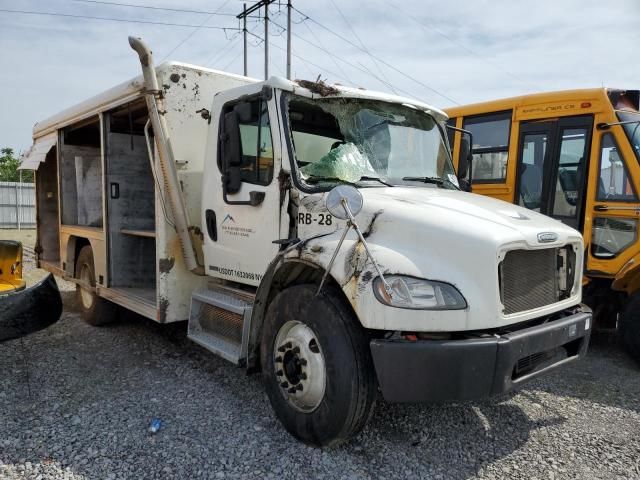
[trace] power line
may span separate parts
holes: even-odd
[[[83,3],[96,4],[124,7],[136,8],[154,10],[186,13],[203,14],[234,17],[236,15],[229,13],[220,13],[217,11],[209,11],[185,9],[166,7],[125,3],[96,0],[71,0],[71,1]]]
[[[535,88],[539,88],[523,78],[503,68],[503,67],[468,47],[462,43],[454,39],[440,30],[408,13],[398,6],[397,4],[389,3],[390,6],[408,17],[422,27],[422,28],[430,30],[436,33],[458,47],[462,49],[472,56],[476,57],[488,64],[498,69],[513,78],[529,86],[534,86]]]
[[[398,93],[391,84],[381,68],[375,58],[370,52],[349,22],[339,7],[334,0],[330,0],[333,5],[338,12],[349,29],[353,35],[360,44],[367,54],[369,56],[380,73],[385,79],[389,84],[391,88],[394,93]]]
[[[202,28],[227,31],[236,31],[240,30],[239,28],[202,25],[185,24],[165,22],[116,18],[106,17],[102,17],[83,15],[68,14],[53,12],[30,11],[22,10],[16,10],[0,9],[0,12],[7,13],[62,17],[80,19],[84,19],[106,21],[111,21],[125,23],[147,24],[163,26],[168,26],[198,28]]]
[[[428,85],[420,80],[404,72],[386,61],[376,57],[377,61],[407,78],[445,99],[459,106],[459,102],[458,102],[445,94]],[[298,9],[293,7],[297,12],[304,16],[308,20],[314,23],[325,30],[364,53],[367,54],[367,51],[342,35],[327,27],[317,21]]]
[[[194,30],[191,32],[181,41],[172,49],[164,56],[162,60],[165,60],[190,39],[202,28],[209,28],[205,24],[218,12],[228,4],[230,0],[226,0],[217,8],[215,12],[213,12],[199,25],[194,27]],[[235,30],[240,30],[239,28]],[[226,29],[225,34],[226,36]]]
[[[394,90],[395,87],[389,82],[375,75],[368,69],[363,66],[359,66],[340,57],[336,55],[327,49],[323,47],[319,46],[308,40],[303,37],[294,34],[294,36],[327,54],[331,57],[341,61],[342,62],[363,73],[372,77],[378,81],[386,87]],[[339,76],[332,72],[327,69],[325,69],[327,72],[340,78]],[[409,94],[410,97],[415,97],[413,94]],[[272,22],[278,26],[279,26],[276,22]],[[348,83],[352,83],[349,79]],[[403,92],[407,93],[406,91]]]

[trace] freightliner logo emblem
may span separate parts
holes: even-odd
[[[538,241],[540,243],[548,243],[555,242],[558,238],[558,234],[557,234],[553,232],[542,232],[537,235]]]

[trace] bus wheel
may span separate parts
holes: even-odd
[[[363,428],[373,411],[377,389],[377,384],[369,348],[369,340],[348,306],[341,300],[340,293],[327,287],[321,294],[316,296],[316,285],[299,285],[288,288],[277,295],[268,308],[261,341],[261,363],[266,391],[276,415],[284,426],[293,436],[306,443],[318,446],[336,445],[354,436]]]
[[[629,299],[619,317],[618,322],[618,333],[627,352],[640,364],[640,293],[637,293]]]
[[[113,322],[117,319],[118,309],[116,305],[98,296],[91,290],[84,287],[87,286],[95,288],[95,267],[93,254],[91,246],[87,245],[81,249],[76,262],[75,276],[82,282],[76,285],[76,299],[80,309],[83,320],[90,325],[94,326],[98,326]]]

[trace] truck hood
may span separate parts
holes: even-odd
[[[500,298],[499,265],[510,250],[529,250],[560,247],[570,244],[575,250],[577,279],[582,275],[582,240],[579,232],[553,219],[505,202],[465,192],[425,187],[360,188],[363,198],[363,208],[356,218],[373,256],[384,273],[405,275],[448,283],[455,286],[467,300],[467,310],[441,312],[429,311],[412,312],[396,308],[389,314],[372,295],[371,281],[378,275],[353,231],[349,232],[331,269],[332,276],[339,283],[357,312],[364,312],[365,323],[369,328],[393,329],[400,319],[405,327],[421,331],[450,331],[495,328],[548,314],[579,302],[580,297],[579,280],[572,298],[541,308],[505,316]],[[346,222],[334,220],[330,230],[313,222],[298,226],[298,236],[305,240],[306,247],[299,253],[305,260],[327,265],[334,251]],[[322,195],[314,194],[300,199],[299,207],[303,217],[309,212],[311,217],[326,212]],[[527,266],[521,275],[527,275]]]
[[[430,232],[434,229],[447,231],[451,234],[460,234],[464,237],[478,237],[486,240],[493,239],[495,245],[508,243],[512,241],[524,241],[533,248],[542,246],[537,234],[546,233],[556,233],[557,241],[545,241],[543,245],[564,244],[569,237],[580,237],[580,233],[558,221],[533,211],[492,198],[471,193],[438,188],[410,187],[360,188],[364,201],[363,211],[357,217],[366,223],[360,225],[363,230],[369,228],[367,220],[399,222],[424,226]]]

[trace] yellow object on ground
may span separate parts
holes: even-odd
[[[7,240],[0,240],[0,294],[10,293],[16,291],[23,290],[26,284],[22,277],[22,245],[20,242]]]

